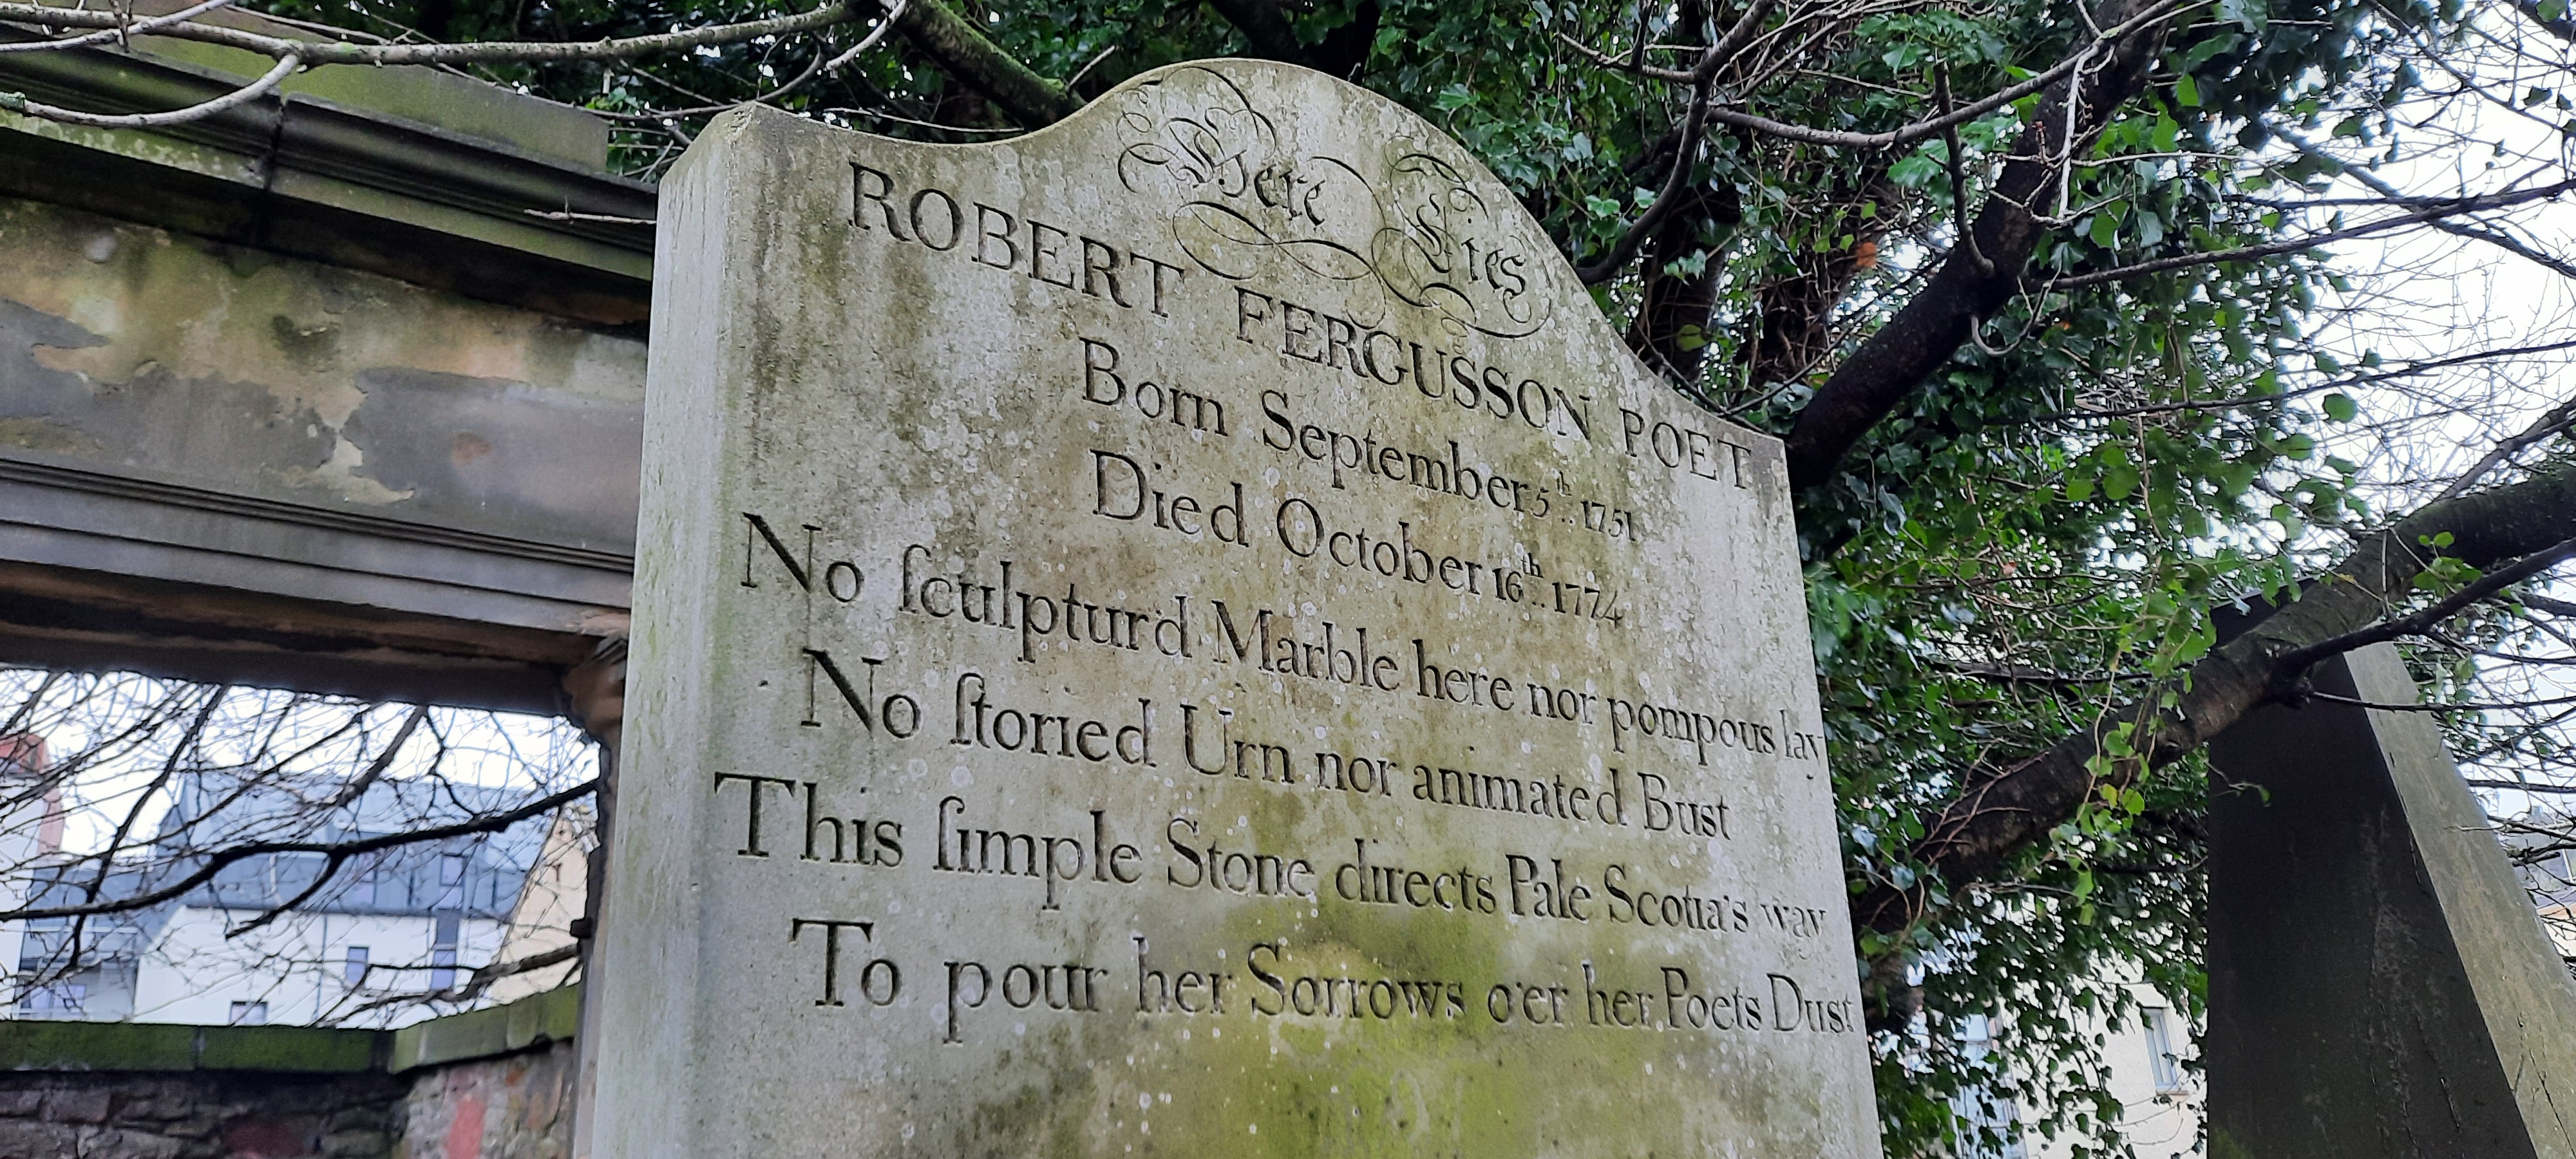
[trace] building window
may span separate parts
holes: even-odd
[[[2147,1007],[2143,1009],[2151,1077],[2158,1093],[2174,1093],[2180,1091],[2183,1085],[2180,1061],[2173,1048],[2174,1039],[2169,1011],[2159,1007]]]
[[[463,907],[465,894],[463,882],[467,866],[467,857],[462,854],[443,854],[439,860],[439,881],[441,888],[438,900],[432,908],[442,910],[459,909]]]
[[[369,947],[352,945],[347,948],[344,966],[344,977],[347,985],[353,988],[360,987],[365,983],[368,972],[369,954]]]
[[[83,1015],[87,986],[79,983],[55,983],[31,988],[22,995],[19,1005],[21,1012],[44,1015]]]
[[[227,1024],[234,1026],[260,1026],[267,1024],[268,1014],[268,1004],[263,1001],[250,1002],[236,1001],[230,1003],[230,1010]]]
[[[1953,1093],[1949,1103],[1967,1131],[1956,1152],[1962,1159],[2027,1159],[2028,1152],[2021,1138],[2018,1104],[2012,1099],[1998,1097],[1987,1087],[1981,1084]],[[1996,1029],[1988,1016],[1977,1014],[1966,1016],[1956,1028],[1962,1051],[1971,1061],[1982,1061],[1996,1048]]]
[[[456,984],[458,943],[461,931],[461,921],[457,914],[445,914],[436,918],[435,938],[431,955],[431,989],[443,991],[452,988]]]

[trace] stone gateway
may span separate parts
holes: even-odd
[[[1630,355],[1538,226],[1489,172],[1431,125],[1365,90],[1282,65],[1217,61],[1140,75],[1062,124],[998,145],[928,146],[859,135],[748,107],[717,119],[663,187],[653,320],[632,697],[604,933],[598,1153],[618,1159],[1013,1155],[1876,1156],[1875,1118],[1782,457],[1775,441],[1689,407]]]

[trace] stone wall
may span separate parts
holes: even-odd
[[[295,1075],[255,1072],[182,1073],[122,1072],[17,1072],[0,1074],[0,1159],[377,1159],[395,1148],[407,1079],[379,1073]]]
[[[433,1020],[396,1032],[278,1027],[225,1027],[0,1020],[0,1159],[564,1159],[570,1153],[578,987],[568,987],[495,1008]]]
[[[403,1105],[404,1127],[392,1150],[394,1159],[564,1159],[570,1152],[571,1126],[570,1080],[576,1066],[574,1044],[563,1040],[539,1050],[415,1071]]]

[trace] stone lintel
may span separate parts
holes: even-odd
[[[300,257],[320,260],[595,324],[641,327],[650,276],[655,191],[650,183],[603,172],[605,128],[584,111],[441,75],[442,86],[405,75],[429,70],[338,65],[314,70],[297,85],[206,119],[149,131],[89,129],[0,113],[0,192],[54,202]],[[241,84],[237,62],[204,60],[206,46],[157,39],[149,50],[97,48],[0,56],[0,85],[49,103],[104,112],[167,110],[209,100]],[[502,140],[514,111],[548,130]],[[0,39],[28,40],[25,31],[0,27]],[[536,215],[567,212],[588,217],[560,220]]]

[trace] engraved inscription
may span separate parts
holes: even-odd
[[[605,1001],[602,1146],[657,1159],[742,1155],[1277,1153],[1874,1155],[1867,1067],[1784,472],[1777,443],[1686,404],[1632,358],[1512,194],[1430,126],[1347,85],[1272,65],[1225,61],[1149,72],[1060,126],[991,146],[908,146],[748,110],[719,117],[666,183],[629,754],[621,779]],[[1719,1108],[1703,1115],[1603,1116],[1628,1105]]]

